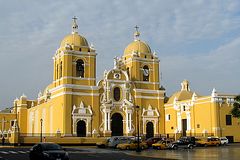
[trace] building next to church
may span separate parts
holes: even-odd
[[[182,135],[202,136],[216,136],[221,137],[226,136],[230,142],[240,142],[240,138],[239,134],[240,128],[240,124],[239,119],[232,117],[231,112],[230,114],[234,101],[235,95],[226,94],[217,92],[216,89],[213,89],[209,96],[202,96],[197,93],[190,90],[189,82],[185,79],[181,84],[181,90],[173,94],[169,99],[164,105],[165,113],[165,132],[172,135],[178,134]]]
[[[87,39],[78,33],[78,26],[75,17],[72,24],[72,33],[64,37],[54,55],[53,56],[53,81],[43,91],[39,92],[37,100],[30,100],[24,95],[14,101],[14,106],[10,113],[0,113],[0,117],[2,126],[0,133],[8,137],[10,142],[28,143],[24,140],[30,137],[37,141],[41,133],[49,139],[59,136],[62,138],[54,141],[69,143],[73,143],[68,138],[82,139],[78,137],[85,137],[98,139],[100,137],[119,136],[123,135],[130,136],[135,136],[137,129],[137,119],[139,119],[140,127],[140,134],[145,137],[150,137],[162,135],[178,135],[227,136],[233,140],[240,142],[240,135],[236,134],[240,129],[237,119],[233,118],[229,113],[233,103],[235,95],[219,94],[214,90],[211,96],[201,96],[194,92],[190,92],[188,80],[183,81],[181,91],[175,93],[168,99],[165,95],[165,90],[160,84],[160,61],[156,53],[152,51],[149,45],[140,39],[140,33],[137,26],[134,35],[134,39],[125,49],[122,56],[114,58],[114,69],[104,71],[101,81],[96,82],[96,65],[97,55],[96,50],[93,45],[89,45]],[[16,140],[11,140],[14,136]],[[228,122],[227,126],[224,121]]]

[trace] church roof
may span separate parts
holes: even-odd
[[[194,93],[195,92],[190,91],[189,82],[186,80],[185,80],[181,83],[181,87],[182,87],[180,91],[175,92],[169,99],[167,103],[170,104],[172,104],[176,98],[177,101],[179,101],[185,100],[192,99],[192,97]],[[198,95],[199,97],[199,95],[195,93],[197,97]]]

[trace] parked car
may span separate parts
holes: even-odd
[[[96,146],[99,148],[104,148],[108,147],[108,144],[110,140],[110,138],[106,138],[108,139],[105,139],[101,142],[96,143]]]
[[[209,146],[218,146],[222,143],[221,142],[219,138],[211,137],[206,138],[202,137],[204,138],[198,138],[196,141],[196,145],[199,146],[206,146],[204,147]]]
[[[152,145],[153,144],[163,139],[159,137],[151,137],[153,138],[148,138],[145,142],[147,143],[148,147],[151,147]]]
[[[226,137],[220,137],[219,140],[220,138],[221,145],[226,145],[230,142],[229,141]]]
[[[132,150],[137,149],[138,145],[138,142],[134,140],[131,140],[125,143],[119,144],[117,146],[118,149],[125,150]],[[148,147],[147,143],[143,142],[140,142],[139,147],[143,150],[148,148]]]
[[[53,143],[37,143],[39,144],[35,144],[30,150],[30,152],[29,154],[30,160],[53,160],[51,159],[58,160],[69,160],[69,157],[68,152],[65,151],[60,145]]]
[[[115,148],[116,148],[118,144],[126,143],[131,140],[133,140],[136,138],[133,136],[114,136],[110,138],[108,143],[108,147]]]
[[[171,149],[185,148],[192,149],[194,148],[195,144],[195,137],[190,137],[190,136],[188,137],[182,137],[178,140],[174,142],[168,144],[167,147]]]
[[[153,144],[152,145],[153,149],[159,149],[157,150],[164,149],[168,148],[168,144],[172,142],[171,140],[161,140]]]

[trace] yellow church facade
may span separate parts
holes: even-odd
[[[232,136],[234,141],[240,141],[240,136],[236,134],[240,129],[237,119],[232,118],[232,125],[225,126],[224,115],[228,114],[234,100],[235,95],[223,95],[213,92],[211,96],[202,97],[190,91],[188,82],[184,81],[182,85],[182,90],[171,96],[168,101],[165,95],[165,90],[160,84],[160,61],[156,53],[152,51],[148,44],[140,39],[140,34],[137,26],[134,35],[134,40],[126,47],[122,56],[114,58],[114,67],[110,70],[105,70],[101,80],[97,82],[96,77],[96,70],[97,52],[93,45],[88,43],[87,39],[79,34],[76,18],[73,18],[72,27],[72,33],[64,37],[54,55],[53,56],[53,81],[43,91],[39,92],[37,100],[30,100],[24,95],[14,100],[14,106],[10,113],[0,113],[0,123],[2,126],[1,132],[9,136],[9,142],[20,141],[21,137],[38,137],[41,133],[46,137],[53,137],[59,136],[63,139],[84,137],[91,138],[96,138],[125,135],[126,136],[135,136],[137,129],[137,119],[139,119],[141,136],[148,137],[163,135],[199,135],[200,133],[204,136],[210,135],[217,136]],[[17,132],[18,137],[14,136]]]

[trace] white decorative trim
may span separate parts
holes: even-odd
[[[64,79],[68,79],[81,80],[96,80],[96,78],[86,78],[82,77],[84,78],[80,77],[76,77],[68,76],[63,76],[65,77],[61,77],[61,78],[54,81],[53,82],[53,83],[56,82],[60,81]]]
[[[84,57],[87,56],[95,56],[98,54],[95,52],[85,52],[73,50],[60,50],[61,52],[60,51],[60,56],[64,55],[68,55],[66,56],[70,55],[73,56],[71,55]],[[85,47],[85,49],[86,48],[87,48],[89,47]],[[84,48],[84,47],[84,46],[81,47]],[[83,56],[84,55],[86,56]]]
[[[135,96],[135,98],[139,98],[148,99],[164,99],[164,97],[160,97],[146,96]]]
[[[92,90],[97,90],[100,88],[97,86],[91,86],[83,85],[69,84],[62,84],[64,85],[60,85],[56,87],[49,90],[52,94],[53,93],[59,90],[67,88],[68,89],[77,89]]]
[[[141,89],[132,89],[136,92],[147,93],[159,94],[160,93],[165,93],[165,91],[161,90],[155,90]]]
[[[60,93],[55,95],[50,98],[53,99],[60,96],[65,95],[70,95],[85,96],[99,96],[99,94],[97,93],[91,93],[77,92],[62,92]]]
[[[72,129],[74,135],[78,134],[77,133],[77,123],[80,121],[84,121],[86,126],[86,135],[87,137],[90,136],[92,131],[90,130],[92,129],[91,126],[92,117],[93,113],[91,108],[93,108],[90,105],[86,106],[85,107],[82,101],[81,101],[79,106],[77,106],[73,105],[72,116],[72,120],[73,124],[72,127],[73,131]]]
[[[131,58],[127,58],[126,61],[124,57],[123,60],[124,58],[124,64],[125,64],[136,61],[148,63],[146,62],[150,63],[154,63],[152,64],[156,63],[159,63],[161,61],[157,59],[149,59],[145,58],[133,57],[135,58],[129,57]]]
[[[112,82],[125,83],[129,83],[129,81],[123,80],[109,79],[105,80],[108,82]]]
[[[132,81],[135,83],[148,84],[160,84],[160,82],[154,82],[140,81]]]
[[[173,106],[173,103],[169,104],[164,104],[164,106],[170,108],[167,106]]]

